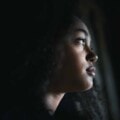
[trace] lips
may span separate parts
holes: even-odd
[[[86,70],[88,74],[88,75],[93,76],[95,76],[95,67],[93,66],[91,66],[86,69]]]

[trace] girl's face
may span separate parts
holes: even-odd
[[[65,36],[61,39],[61,43],[63,46],[62,50],[63,48],[64,53],[58,65],[58,69],[56,71],[54,78],[51,82],[51,89],[57,92],[61,92],[59,91],[66,92],[83,91],[89,89],[93,86],[93,78],[95,75],[95,69],[94,64],[97,60],[97,56],[96,55],[91,48],[91,39],[90,34],[86,25],[79,19],[73,24],[72,24],[69,30]]]

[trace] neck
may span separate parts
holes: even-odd
[[[58,93],[60,94],[54,93],[47,93],[44,98],[44,102],[45,106],[49,112],[50,114],[54,114],[54,113],[56,110],[59,104],[65,93]]]

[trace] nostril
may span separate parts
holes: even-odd
[[[94,57],[89,60],[92,62],[96,62],[98,60],[98,56],[96,54]]]
[[[87,55],[86,58],[87,61],[96,62],[98,60],[98,56],[94,53],[91,53]]]

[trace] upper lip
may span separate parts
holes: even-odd
[[[95,72],[95,70],[96,70],[94,66],[90,66],[85,70],[88,72]]]

